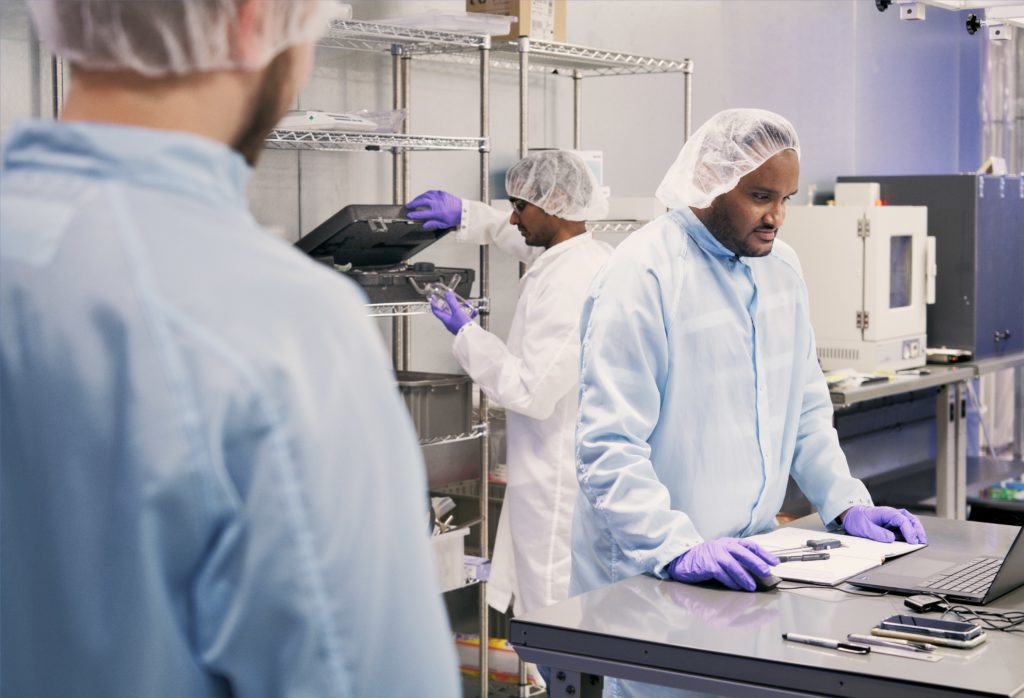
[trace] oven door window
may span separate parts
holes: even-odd
[[[911,303],[912,275],[912,236],[894,236],[890,238],[890,263],[889,308],[895,308],[908,307]]]

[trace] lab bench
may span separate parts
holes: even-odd
[[[1024,636],[988,630],[988,641],[973,650],[941,649],[941,662],[914,661],[882,654],[854,655],[782,641],[782,633],[791,632],[837,639],[852,633],[867,634],[878,621],[906,610],[901,597],[852,595],[829,587],[790,589],[756,593],[735,592],[708,585],[690,585],[643,576],[634,577],[511,620],[510,640],[523,659],[552,667],[552,696],[579,698],[601,695],[603,675],[730,696],[842,695],[847,696],[1024,696]],[[967,551],[1003,555],[1016,534],[1015,527],[922,517],[930,539]],[[1024,610],[1023,586],[987,605],[986,610]],[[795,526],[824,530],[816,515],[793,522]]]
[[[987,488],[1004,480],[1021,477],[1024,472],[1024,461],[983,456],[967,457],[966,465],[968,520],[1017,525],[1024,525],[1024,501],[1011,501],[994,499],[986,495]],[[916,511],[935,511],[935,478],[934,467],[931,462],[921,462],[908,467],[888,478],[873,481],[870,490],[872,497],[876,504],[910,508]]]
[[[1013,369],[1015,384],[1014,439],[1014,457],[1020,460],[1024,439],[1024,351],[972,362],[947,365],[931,364],[922,369],[928,373],[916,375],[895,375],[888,380],[830,392],[831,400],[838,413],[859,403],[925,390],[935,389],[935,410],[937,430],[935,469],[936,474],[935,509],[939,516],[966,520],[968,503],[966,418],[969,380],[1000,370]]]

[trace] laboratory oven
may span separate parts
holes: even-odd
[[[933,301],[935,274],[934,239],[927,236],[927,209],[917,206],[875,206],[878,188],[868,185],[848,184],[837,187],[837,206],[790,206],[778,237],[792,246],[798,254],[809,293],[811,317],[819,360],[825,371],[847,368],[863,371],[908,369],[926,364],[926,303]]]
[[[928,207],[929,235],[936,237],[938,273],[936,303],[927,309],[929,347],[944,347],[969,351],[978,359],[1024,351],[1024,177],[959,174],[941,175],[863,177],[839,177],[840,182],[878,182],[881,199],[890,204]]]

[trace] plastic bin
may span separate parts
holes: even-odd
[[[477,435],[454,441],[448,441],[421,446],[427,474],[428,485],[432,488],[478,477],[481,469],[482,445],[481,436]]]
[[[396,380],[421,440],[468,434],[472,431],[473,398],[471,380],[467,375],[398,371]]]
[[[465,538],[469,532],[469,527],[464,527],[446,533],[431,537],[431,541],[436,564],[440,591],[444,592],[464,586],[466,582],[465,563]]]

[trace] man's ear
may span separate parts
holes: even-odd
[[[238,4],[238,20],[235,26],[235,32],[234,41],[238,58],[243,66],[249,66],[255,63],[261,56],[264,47],[261,42],[259,30],[264,20],[264,3],[258,0],[241,0]]]

